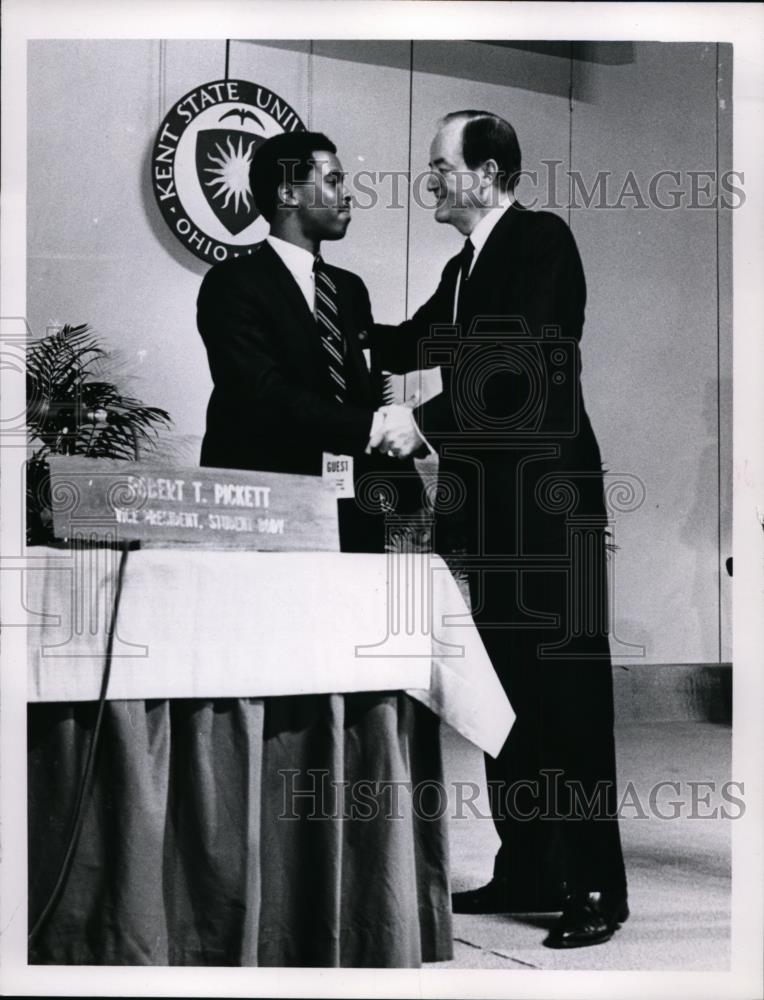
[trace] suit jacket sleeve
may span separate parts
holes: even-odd
[[[455,258],[446,265],[436,292],[414,314],[411,318],[397,325],[374,324],[371,328],[371,343],[376,362],[380,367],[394,373],[401,374],[427,367],[436,367],[422,355],[422,342],[430,337],[434,326],[450,324],[455,270]]]
[[[239,423],[230,433],[243,435],[267,432],[287,448],[292,444],[307,445],[337,453],[361,454],[367,446],[373,411],[326,398],[299,383],[290,373],[273,319],[269,317],[262,293],[252,288],[244,273],[212,268],[204,278],[197,301],[197,323],[206,347],[215,388],[231,401]],[[354,308],[368,311],[368,296],[360,280],[354,292]]]
[[[439,284],[434,294],[407,320],[398,325],[375,324],[372,328],[372,349],[379,367],[398,374],[436,366],[423,349],[424,342],[430,339],[436,326],[449,326],[452,322],[453,298],[458,258],[452,258],[443,270]],[[443,371],[443,391],[424,406],[414,409],[414,416],[423,435],[452,426],[454,422],[448,388],[449,372]]]

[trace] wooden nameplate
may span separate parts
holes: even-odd
[[[333,491],[317,476],[195,467],[174,467],[152,463],[136,463],[102,459],[54,456],[49,458],[54,535],[63,540],[117,543],[140,540],[142,547],[170,547],[186,545],[216,549],[227,548],[272,551],[339,551],[337,504]]]

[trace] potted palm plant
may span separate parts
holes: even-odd
[[[155,448],[160,428],[172,425],[166,410],[146,405],[121,393],[114,383],[107,379],[110,356],[86,324],[75,326],[66,325],[43,338],[31,342],[27,349],[27,425],[30,453],[26,464],[27,544],[49,544],[53,539],[47,459],[48,455],[73,455],[135,461]]]

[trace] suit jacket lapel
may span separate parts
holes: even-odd
[[[376,394],[374,390],[371,374],[367,366],[358,337],[358,331],[348,329],[346,324],[342,327],[346,338],[346,364],[353,369],[356,384],[365,397],[374,402]]]
[[[498,291],[505,288],[507,283],[511,278],[515,256],[515,237],[513,231],[520,213],[526,210],[515,202],[511,204],[493,228],[475,261],[466,287],[460,291],[458,320],[463,328],[463,332],[468,333],[476,316],[482,313],[491,314],[494,310],[494,301]]]
[[[300,358],[308,370],[328,371],[326,354],[321,344],[320,332],[303,294],[291,273],[279,256],[266,241],[259,252],[262,257],[266,277],[278,301],[277,307],[284,320],[284,326],[299,337],[301,343],[296,347]],[[352,305],[344,282],[339,279],[333,268],[329,267],[338,289],[339,324],[346,341],[346,365],[352,367],[354,384],[371,402],[376,398],[371,377],[366,365],[358,339],[358,333],[353,324]]]
[[[469,280],[469,286],[472,293],[486,280],[493,282],[497,268],[506,275],[510,255],[507,248],[512,248],[513,232],[520,214],[528,210],[514,201],[506,210],[490,233],[475,262]]]
[[[278,255],[268,243],[264,242],[259,254],[268,284],[268,293],[273,299],[280,316],[283,317],[283,326],[302,341],[302,349],[298,348],[297,353],[308,361],[324,360],[314,318],[300,288],[289,270]]]
[[[339,324],[345,340],[345,364],[350,370],[348,374],[357,390],[372,403],[376,404],[376,395],[372,378],[366,363],[358,336],[360,331],[357,327],[357,318],[354,313],[350,296],[345,283],[331,267],[329,268],[338,290],[338,312]]]

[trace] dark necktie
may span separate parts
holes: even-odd
[[[457,321],[461,320],[461,310],[465,302],[467,291],[467,284],[469,280],[469,274],[475,251],[474,246],[469,238],[467,238],[460,255],[460,262],[459,275],[460,275],[456,314]]]
[[[326,272],[321,255],[316,255],[313,266],[315,287],[315,316],[320,332],[323,347],[327,358],[329,372],[333,385],[336,401],[343,402],[345,398],[346,386],[343,355],[344,351],[343,337],[338,325],[337,288]]]

